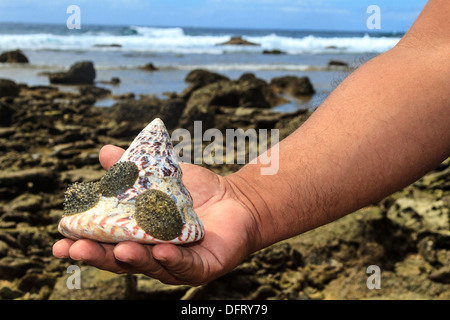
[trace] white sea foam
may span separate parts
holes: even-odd
[[[179,27],[171,28],[161,28],[149,27],[133,26],[129,29],[136,31],[138,35],[142,35],[147,37],[160,38],[168,38],[166,37],[173,38],[181,37],[185,36],[184,31],[183,29]]]
[[[241,71],[245,72],[262,71],[310,71],[327,70],[327,66],[316,66],[297,64],[280,64],[276,63],[272,64],[268,64],[234,63],[214,63],[216,64],[182,65],[178,65],[167,67],[171,69],[186,70],[205,69],[219,71]]]
[[[181,28],[155,28],[134,26],[128,28],[128,33],[121,34],[105,31],[91,31],[80,34],[71,33],[59,34],[48,33],[22,34],[0,34],[0,50],[9,50],[20,48],[24,50],[53,50],[96,51],[102,50],[117,51],[151,52],[162,53],[198,54],[247,53],[258,53],[264,50],[278,49],[290,54],[339,52],[348,53],[383,52],[393,47],[401,39],[397,37],[373,37],[368,35],[358,36],[345,36],[325,37],[311,34],[299,37],[288,36],[275,33],[263,35],[243,35],[244,39],[258,44],[261,46],[243,46],[217,45],[230,39],[233,34],[188,34]],[[112,44],[121,46],[107,46]]]

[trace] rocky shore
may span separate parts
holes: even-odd
[[[156,117],[162,118],[170,132],[178,128],[192,130],[193,120],[203,120],[203,129],[280,129],[280,140],[291,133],[311,115],[307,109],[285,114],[275,112],[270,109],[287,101],[285,95],[314,95],[314,88],[307,78],[274,79],[269,83],[247,73],[235,80],[204,70],[194,70],[186,76],[187,88],[181,93],[171,93],[164,99],[153,96],[136,96],[131,93],[113,97],[107,89],[89,85],[78,86],[78,92],[61,90],[54,86],[30,86],[0,79],[0,299],[332,299],[450,299],[450,159],[422,179],[384,200],[328,225],[274,245],[252,255],[232,272],[201,287],[171,286],[141,275],[117,275],[66,259],[55,259],[50,251],[54,242],[61,237],[56,228],[62,212],[63,194],[68,185],[76,181],[96,181],[105,173],[98,161],[98,152],[104,144],[113,144],[126,148],[134,137],[145,125]],[[375,264],[381,268],[381,289],[368,290],[366,268]],[[71,265],[81,266],[81,290],[67,288],[67,268]],[[228,174],[238,169],[241,165],[203,165],[221,174]],[[116,103],[108,109],[95,106],[97,100],[106,96],[116,99]],[[64,74],[64,83],[73,83]]]

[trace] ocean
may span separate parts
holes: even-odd
[[[403,34],[392,33],[294,30],[223,29],[184,27],[119,26],[82,25],[80,30],[74,29],[70,30],[64,25],[7,23],[0,23],[0,52],[21,49],[31,62],[27,65],[0,64],[0,77],[31,85],[49,85],[48,77],[42,73],[67,70],[74,62],[89,60],[93,61],[97,72],[96,81],[109,80],[113,77],[121,78],[121,84],[116,86],[101,84],[97,85],[110,89],[115,94],[132,92],[136,94],[153,94],[161,96],[169,92],[181,92],[187,85],[184,81],[186,74],[192,70],[201,68],[220,73],[234,79],[245,73],[250,72],[267,81],[275,77],[289,75],[309,77],[317,93],[311,99],[299,100],[277,108],[281,111],[292,111],[299,108],[315,108],[347,74],[341,70],[327,67],[329,60],[337,60],[345,62],[354,67],[391,48],[399,41]],[[245,46],[219,45],[234,36],[239,36],[248,41],[258,44],[258,46]],[[151,62],[159,70],[154,72],[142,71],[140,67]],[[98,105],[107,107],[113,104],[113,100],[109,100],[99,101]],[[284,54],[263,54],[264,50],[281,50]],[[64,86],[63,90],[76,90],[73,88]]]

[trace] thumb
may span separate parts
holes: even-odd
[[[107,169],[116,163],[121,157],[125,150],[121,148],[116,146],[110,145],[106,145],[101,148],[101,149],[99,153],[99,160],[103,168]]]

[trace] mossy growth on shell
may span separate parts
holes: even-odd
[[[135,208],[135,218],[138,225],[148,234],[160,240],[171,240],[177,237],[181,234],[184,222],[177,206],[170,196],[159,190],[153,189],[149,189],[138,195],[136,199]]]
[[[119,162],[110,167],[100,181],[100,191],[104,197],[113,197],[123,193],[128,189],[132,187],[137,179],[139,175],[139,170],[137,166],[134,162],[129,161]]]
[[[90,182],[86,183],[84,182],[82,183],[75,183],[69,186],[65,193],[64,207],[64,211],[63,216],[72,215],[78,213],[84,212],[95,206],[99,202],[101,194],[100,194],[98,182]]]

